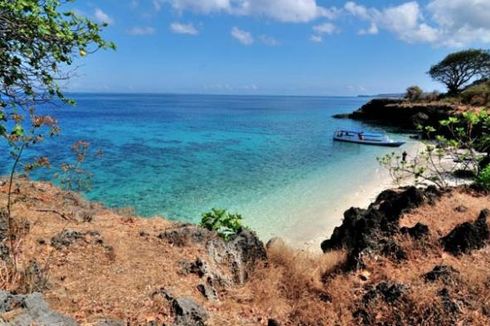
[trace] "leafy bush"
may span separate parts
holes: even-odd
[[[227,240],[232,236],[238,233],[243,227],[241,223],[243,217],[239,214],[234,214],[230,213],[225,209],[218,209],[214,208],[210,211],[202,214],[202,217],[200,225],[205,228],[209,230],[213,230],[217,232],[221,237]]]
[[[490,190],[490,164],[489,164],[481,171],[477,179],[477,184],[488,190]]]
[[[410,101],[413,102],[420,100],[423,94],[423,90],[418,86],[409,86],[406,91],[405,98]]]
[[[394,152],[377,159],[380,165],[387,169],[394,181],[398,184],[408,179],[412,179],[415,184],[433,184],[444,189],[454,182],[454,174],[476,176],[477,180],[482,172],[481,168],[482,154],[477,151],[485,147],[490,141],[488,132],[490,128],[490,116],[485,110],[478,113],[466,112],[458,116],[454,116],[440,122],[441,127],[445,129],[445,135],[433,135],[437,130],[431,126],[424,127],[422,131],[426,133],[429,140],[435,138],[435,142],[427,141],[423,149],[413,156],[401,155]]]
[[[461,99],[462,103],[477,106],[490,106],[490,81],[484,81],[486,82],[479,83],[472,86],[463,91],[461,95]]]

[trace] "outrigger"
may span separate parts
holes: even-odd
[[[406,143],[405,142],[392,140],[383,132],[367,132],[363,131],[341,130],[335,131],[333,139],[336,141],[340,141],[345,142],[363,144],[368,145],[372,145],[392,147],[398,147]]]

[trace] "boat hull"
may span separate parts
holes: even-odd
[[[338,141],[343,142],[360,144],[365,145],[379,146],[390,147],[399,147],[406,143],[404,142],[386,142],[378,141],[362,140],[348,139],[337,137],[333,137],[334,141]]]

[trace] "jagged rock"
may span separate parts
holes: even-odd
[[[387,240],[383,240],[379,242],[383,244],[382,245],[381,252],[384,256],[389,257],[398,262],[409,259],[406,253],[401,246],[396,243],[393,239],[389,239]]]
[[[77,325],[76,321],[68,317],[62,315],[50,309],[40,293],[35,293],[28,295],[14,295],[4,291],[0,291],[0,313],[7,313],[19,309],[19,312],[15,314],[11,320],[6,321],[6,324],[1,324],[4,325],[28,326],[35,325],[46,325],[73,326]]]
[[[168,241],[169,243],[180,247],[185,246],[191,244],[204,244],[216,235],[214,233],[204,228],[200,227],[196,225],[189,225],[182,225],[178,227],[161,232],[158,236],[160,239]]]
[[[353,315],[354,319],[356,319],[360,320],[363,325],[373,325],[374,323],[374,317],[370,314],[364,309],[357,309],[359,310],[354,311],[352,315]]]
[[[393,303],[399,299],[406,291],[405,285],[398,283],[384,281],[379,283],[368,291],[363,297],[362,301],[364,305],[368,305],[371,301],[377,298],[381,298],[387,303]]]
[[[427,282],[434,282],[438,280],[442,280],[444,284],[454,283],[456,279],[459,272],[452,267],[447,265],[436,265],[433,269],[433,270],[423,275],[424,280]]]
[[[409,122],[412,127],[422,126],[427,125],[430,120],[430,119],[429,115],[423,112],[418,112],[409,117]]]
[[[477,220],[472,223],[466,222],[458,225],[447,235],[441,239],[445,251],[452,253],[454,255],[458,255],[471,252],[473,250],[483,248],[490,235],[489,229],[487,223],[487,218],[490,214],[490,210],[486,209],[480,212],[480,214]]]
[[[407,103],[399,99],[374,99],[364,105],[358,110],[349,115],[351,119],[367,121],[375,121],[379,123],[406,128],[415,129],[418,124],[437,126],[439,121],[447,119],[454,110],[454,106],[449,104],[441,103],[429,104]]]
[[[244,229],[227,241],[220,238],[216,238],[209,241],[207,245],[209,256],[218,264],[226,264],[231,272],[234,283],[243,284],[248,278],[251,272],[255,269],[258,262],[267,260],[267,255],[263,244],[253,232]]]
[[[207,299],[211,301],[217,301],[218,299],[218,295],[216,290],[212,285],[208,284],[200,284],[197,286],[197,290]]]
[[[8,246],[4,243],[2,243],[4,242],[0,243],[0,260],[4,261],[8,261],[10,258],[10,250]]]
[[[242,284],[247,280],[249,275],[256,267],[258,262],[267,259],[265,247],[255,234],[249,230],[243,229],[226,241],[217,235],[217,233],[194,225],[185,225],[162,232],[158,237],[171,243],[177,246],[183,246],[193,244],[201,245],[208,253],[209,260],[196,259],[196,261],[191,263],[187,262],[181,262],[182,274],[194,273],[201,277],[206,278],[208,283],[214,286],[220,286],[233,283]]]
[[[452,299],[448,289],[446,288],[442,288],[438,293],[438,294],[442,301],[444,309],[447,313],[458,315],[461,311],[461,303],[456,301]]]
[[[429,227],[426,225],[421,223],[417,223],[414,227],[411,228],[407,227],[403,227],[400,229],[400,233],[408,235],[414,239],[419,240],[429,235]]]
[[[351,208],[344,213],[344,219],[342,225],[335,228],[331,238],[322,242],[321,247],[324,252],[344,248],[348,251],[347,268],[357,268],[362,265],[361,258],[366,251],[384,254],[399,260],[405,259],[406,255],[400,247],[394,243],[392,236],[399,232],[399,221],[402,214],[423,204],[433,202],[441,193],[433,187],[429,187],[425,189],[421,189],[414,187],[407,187],[396,190],[387,190],[381,193],[377,198],[374,203],[370,205],[368,209]]]
[[[67,247],[69,246],[78,240],[82,239],[84,238],[84,234],[78,231],[66,230],[65,230],[60,233],[54,236],[51,240],[51,245],[57,249],[59,250],[63,248],[63,247]]]
[[[175,316],[174,323],[175,326],[204,326],[206,321],[209,317],[205,309],[198,304],[191,298],[176,298],[171,294],[163,289],[159,291],[170,303]]]
[[[0,241],[2,241],[7,237],[8,225],[8,215],[7,210],[2,207],[1,209],[0,207]]]
[[[277,320],[273,319],[268,319],[267,326],[279,326],[281,325]]]
[[[199,257],[194,261],[189,261],[185,260],[178,262],[181,266],[181,273],[185,275],[191,274],[195,274],[201,277],[209,273],[209,268],[206,262],[202,261]]]

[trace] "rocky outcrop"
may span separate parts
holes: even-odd
[[[202,279],[202,283],[197,286],[197,290],[208,300],[215,301],[219,299],[218,293],[220,289],[229,285],[243,284],[247,281],[250,275],[257,267],[259,262],[267,260],[266,250],[263,244],[254,233],[246,229],[242,230],[227,240],[223,239],[216,234],[216,232],[210,231],[199,226],[186,224],[160,233],[157,237],[173,245],[181,247],[189,245],[196,245],[200,246],[207,252],[206,256],[197,258],[193,261],[180,261],[179,263],[182,275],[193,274],[198,276]]]
[[[254,233],[246,229],[245,228],[229,240],[225,241],[220,238],[215,238],[207,243],[207,249],[210,257],[219,265],[226,265],[231,273],[233,283],[242,284],[248,279],[251,272],[257,267],[257,262],[264,261],[268,258],[263,244]]]
[[[447,265],[436,265],[433,269],[433,270],[423,275],[424,280],[427,282],[435,282],[440,280],[441,281],[445,284],[455,283],[457,281],[459,272],[452,267]]]
[[[438,125],[438,121],[448,118],[449,114],[454,111],[454,107],[450,104],[438,103],[410,103],[397,99],[373,99],[356,111],[348,115],[338,115],[333,117],[342,118],[350,118],[356,120],[368,121],[405,128],[413,129],[420,125]]]
[[[206,310],[191,298],[180,298],[176,297],[172,294],[164,289],[155,292],[154,295],[160,294],[171,304],[171,308],[174,315],[174,326],[204,326],[209,316]]]
[[[335,228],[333,234],[329,239],[322,242],[321,247],[324,252],[343,248],[348,251],[348,268],[356,268],[362,265],[362,255],[369,252],[375,252],[399,260],[403,260],[406,256],[402,249],[393,239],[393,235],[401,233],[399,221],[402,214],[425,203],[432,202],[442,193],[434,187],[429,187],[426,189],[421,189],[414,187],[408,187],[395,190],[386,190],[379,195],[374,203],[370,205],[368,209],[351,208],[344,213],[344,219],[342,225]],[[412,233],[416,237],[422,236],[430,231],[427,227],[420,225],[410,229],[404,229],[408,234]]]
[[[430,232],[428,226],[424,224],[420,223],[417,223],[414,227],[408,228],[410,227],[402,227],[400,230],[401,233],[407,235],[416,240],[419,240],[423,238],[428,236]]]
[[[62,315],[50,309],[40,293],[35,293],[28,295],[15,295],[4,291],[0,291],[0,313],[5,323],[0,322],[0,324],[5,325],[27,326],[34,325],[46,325],[73,326],[77,325],[76,321],[68,317]],[[11,318],[5,317],[7,316],[11,316]]]
[[[480,214],[476,221],[472,223],[466,222],[458,225],[447,235],[441,239],[445,251],[452,253],[454,255],[469,253],[474,250],[483,248],[490,237],[489,227],[488,229],[487,219],[490,214],[490,210],[486,209],[480,212]]]

